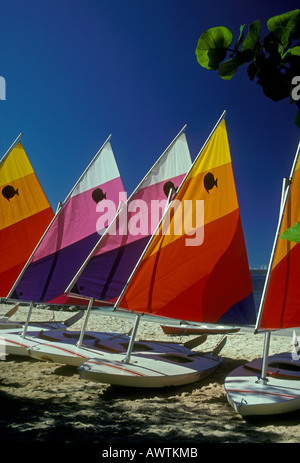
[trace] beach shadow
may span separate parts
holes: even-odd
[[[204,443],[220,443],[251,442],[261,442],[263,434],[264,441],[273,442],[278,441],[278,434],[269,429],[263,429],[264,423],[249,423],[236,414],[227,401],[225,393],[220,393],[226,374],[247,360],[234,360],[225,358],[223,363],[213,374],[198,382],[186,386],[154,389],[127,388],[94,383],[71,377],[77,375],[77,368],[56,364],[51,372],[46,371],[49,382],[42,383],[43,373],[41,375],[41,385],[37,375],[33,386],[24,394],[16,380],[9,384],[10,392],[0,387],[0,444],[33,443],[74,444],[83,443],[105,445],[121,444],[126,445],[148,444],[188,445]],[[32,377],[30,373],[30,362],[36,360],[21,356],[17,362],[29,362],[25,372],[26,378],[25,384],[30,383]],[[217,386],[218,395],[214,395],[214,389],[205,394],[214,382]],[[57,375],[71,378],[58,383]],[[278,425],[288,426],[288,418],[284,418]],[[293,414],[291,425],[295,424],[299,414]],[[274,418],[270,422],[274,427]]]
[[[6,359],[5,360],[6,363],[17,363],[30,362],[35,363],[40,361],[29,356],[13,355],[7,355]]]
[[[72,366],[68,365],[61,365],[56,368],[53,373],[59,376],[62,376],[71,377],[75,375],[78,375],[78,372],[77,367]]]
[[[299,425],[300,419],[300,409],[292,412],[275,415],[251,416],[244,418],[246,422],[256,428],[262,428],[271,425],[275,427],[283,427],[281,426],[289,427]]]

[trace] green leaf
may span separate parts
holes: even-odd
[[[237,50],[241,43],[244,39],[244,32],[245,24],[242,24],[240,27],[240,34],[235,46],[235,50]]]
[[[196,53],[198,62],[201,66],[206,68],[210,70],[214,70],[218,69],[219,64],[225,59],[227,52],[228,48],[232,42],[233,36],[230,30],[225,27],[221,26],[212,28],[204,32],[200,37],[197,44]]]
[[[289,44],[292,38],[296,38],[298,34],[299,30],[300,14],[300,10],[299,9],[269,18],[267,25],[269,31],[274,33],[282,45],[286,48]]]
[[[237,56],[224,62],[220,64],[218,71],[219,76],[223,79],[226,80],[230,80],[236,72],[239,66],[243,64],[244,64],[244,60],[242,59],[241,55],[237,55]]]
[[[297,56],[300,56],[300,46],[296,46],[294,47],[289,49],[286,54]],[[300,74],[300,69],[299,72]]]
[[[300,243],[300,222],[297,222],[296,224],[283,232],[280,238],[282,239],[286,239],[286,240],[295,242]]]
[[[253,51],[259,46],[260,42],[260,31],[261,27],[259,19],[251,24],[250,23],[248,33],[243,44],[241,48],[242,53],[243,52],[247,50],[251,50]]]

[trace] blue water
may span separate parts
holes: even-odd
[[[266,275],[266,273],[255,273],[251,272],[251,277],[253,290],[256,312],[258,312],[259,307],[263,289],[265,281]]]

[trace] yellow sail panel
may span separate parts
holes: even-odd
[[[0,208],[1,212],[0,223],[0,230],[35,214],[45,209],[49,208],[49,203],[44,193],[42,192],[40,184],[34,172],[32,173],[9,183],[4,187],[2,187],[0,198]]]
[[[189,175],[190,178],[199,174],[210,170],[216,167],[220,167],[224,164],[231,163],[231,159],[230,152],[227,135],[225,120],[223,120],[219,125],[217,131],[218,131],[217,136],[213,136],[202,151],[199,161],[195,163]]]
[[[0,268],[0,296],[5,298],[19,275],[23,267],[39,241],[54,215],[50,205],[44,193],[22,146],[20,141],[9,153],[5,158],[0,165],[0,253],[2,258]]]
[[[183,231],[186,235],[196,233],[198,229],[238,209],[238,203],[235,191],[235,185],[231,163],[227,163],[204,172],[198,170],[198,174],[188,178],[179,193],[167,214],[166,218],[158,233],[165,235],[163,241],[158,243],[156,247],[153,247],[152,253],[157,252],[158,247],[161,248],[180,238]],[[208,177],[209,181],[205,181]],[[202,188],[198,187],[202,184]]]
[[[32,167],[26,154],[21,142],[18,142],[16,146],[12,150],[6,158],[1,164],[0,186],[1,188],[7,184],[19,179],[34,172]]]

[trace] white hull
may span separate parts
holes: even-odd
[[[78,366],[86,361],[99,355],[109,356],[111,354],[123,354],[127,352],[130,339],[128,335],[119,335],[115,333],[98,333],[88,332],[85,336],[92,339],[86,339],[81,347],[77,347],[78,335],[66,342],[50,342],[36,343],[29,348],[28,352],[31,357],[39,360],[50,361],[67,365]],[[156,341],[135,341],[133,347],[133,351],[144,354],[153,353],[168,353],[189,354],[193,351],[183,345],[175,343],[168,343]],[[58,339],[58,333],[55,333],[55,339]]]
[[[123,353],[127,351],[130,339],[129,335],[118,333],[85,332],[81,347],[77,347],[80,335],[80,331],[60,330],[31,331],[31,329],[23,339],[21,330],[11,331],[1,331],[0,336],[1,344],[5,346],[5,350],[6,354],[25,356],[29,356],[41,360],[50,361],[67,365],[78,366],[82,363],[90,358],[97,356],[102,352],[106,354],[117,353]],[[170,343],[155,341],[135,341],[133,348],[133,352],[154,353],[170,352],[177,353],[192,353],[191,348],[175,343]],[[198,345],[201,339],[197,338],[194,341],[194,347]]]
[[[262,359],[256,360],[240,367],[231,372],[227,377],[225,381],[225,388],[229,402],[236,412],[243,416],[256,415],[269,415],[286,413],[296,410],[300,408],[300,361],[293,361],[291,353],[285,353],[272,356],[268,358],[267,377],[268,381],[264,385],[260,378]]]
[[[78,369],[80,375],[83,379],[100,383],[106,383],[120,386],[146,388],[160,388],[170,386],[179,386],[189,384],[201,380],[215,371],[215,369],[221,364],[222,359],[211,354],[194,354],[189,355],[177,354],[156,354],[158,355],[144,354],[132,355],[128,364],[124,362],[125,355],[115,355],[105,358],[96,358],[82,364]]]
[[[41,331],[40,329],[37,331],[29,331],[23,339],[22,334],[19,329],[18,332],[8,331],[4,330],[0,332],[0,336],[1,344],[5,346],[5,353],[11,355],[26,356],[30,356],[30,350],[35,347],[40,349],[40,352],[46,352],[49,348],[51,352],[52,345],[54,351],[62,354],[62,361],[57,363],[64,363],[63,358],[69,359],[74,355],[74,351],[79,360],[80,357],[76,350],[81,350],[75,347],[79,337],[79,332],[61,331]],[[102,333],[86,332],[85,334],[84,341],[85,347],[82,347],[82,351],[95,346],[95,343],[99,343],[100,337],[94,335],[101,335],[101,341],[107,341],[112,346],[114,336],[118,336],[118,340],[116,343],[128,342],[128,336],[115,333]],[[94,355],[101,350],[95,347],[92,351]],[[91,358],[87,355],[82,357],[82,361]],[[39,358],[42,360],[52,360],[49,358]],[[74,363],[65,362],[70,365]],[[81,363],[75,363],[76,366]]]
[[[206,325],[202,324],[184,323],[183,322],[179,324],[164,324],[160,326],[165,334],[175,335],[179,335],[204,334],[225,334],[237,332],[241,329],[240,328],[227,326],[210,324]]]

